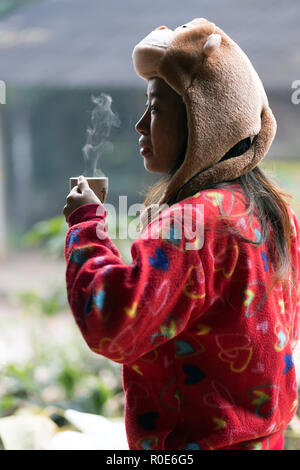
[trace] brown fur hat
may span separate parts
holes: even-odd
[[[174,174],[160,200],[159,205],[182,199],[191,194],[191,188],[196,192],[210,184],[232,180],[248,172],[256,166],[267,153],[276,133],[276,121],[270,108],[262,82],[247,56],[229,36],[213,23],[203,18],[196,18],[172,31],[164,25],[155,29],[135,46],[132,56],[134,67],[137,74],[147,81],[155,76],[161,78],[181,96],[186,106],[188,122],[188,142],[184,162]],[[253,145],[242,155],[220,161],[225,154],[236,144],[247,137],[251,138]]]

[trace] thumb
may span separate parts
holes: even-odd
[[[80,175],[78,178],[78,187],[81,191],[82,193],[85,190],[89,189],[89,186],[87,181],[84,176]]]

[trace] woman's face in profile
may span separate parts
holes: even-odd
[[[136,125],[135,128],[142,136],[139,140],[146,170],[150,172],[167,173],[174,168],[182,154],[185,150],[186,146],[188,132],[187,128],[186,107],[181,97],[162,79],[156,77],[149,80],[147,91],[147,96],[146,111]]]

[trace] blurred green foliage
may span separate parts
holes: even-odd
[[[27,291],[15,292],[15,296],[23,306],[23,307],[32,312],[35,311],[45,315],[50,316],[60,312],[67,307],[67,302],[65,290],[65,286],[60,286],[52,289],[45,295],[38,294],[36,291],[32,290]]]
[[[71,408],[84,412],[112,416],[122,416],[124,412],[121,366],[91,352],[84,342],[70,312],[66,297],[65,285],[58,285],[42,294],[32,289],[24,291],[15,291],[12,297],[22,309],[22,316],[20,320],[27,335],[32,349],[31,353],[20,362],[8,362],[1,370],[2,379],[0,390],[0,416],[10,416],[26,406],[36,406],[42,409],[52,406],[59,410]],[[45,251],[46,256],[63,257],[65,238],[68,227],[63,216],[58,216],[37,222],[22,237],[23,247],[37,247]],[[129,251],[131,242],[127,240],[115,240],[122,255],[126,259],[125,244]],[[49,332],[49,322],[58,322],[55,335]],[[112,219],[109,226],[119,234],[119,228]],[[129,223],[134,218],[130,216]]]
[[[111,363],[107,360],[90,352],[84,344],[79,336],[71,341],[67,341],[64,345],[56,343],[55,338],[48,345],[40,338],[36,326],[35,330],[27,333],[32,334],[33,350],[33,357],[27,358],[21,363],[7,363],[1,370],[0,416],[7,416],[27,405],[33,405],[43,408],[51,405],[60,409],[66,409],[71,408],[85,412],[113,416],[123,416],[123,403],[118,396],[122,391],[120,368]],[[39,327],[47,328],[46,324],[40,318]],[[71,356],[76,347],[77,351],[73,359]],[[105,407],[110,400],[109,411]],[[113,399],[117,394],[117,400]]]
[[[58,216],[48,219],[40,221],[33,225],[33,226],[23,237],[23,242],[26,247],[33,246],[43,246],[47,253],[58,256],[63,257],[64,251],[64,243],[67,230],[67,225],[64,216],[58,214]]]

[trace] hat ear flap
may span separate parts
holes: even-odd
[[[207,57],[211,55],[213,53],[220,47],[221,41],[221,35],[219,34],[211,34],[207,39],[203,47],[203,54]]]
[[[244,155],[249,154],[252,147],[254,152],[252,157],[249,162],[245,163],[248,159],[245,158],[244,167],[243,171],[240,173],[244,174],[254,168],[264,157],[267,153],[271,145],[276,133],[277,128],[277,124],[274,116],[272,111],[268,105],[262,109],[261,115],[261,128],[259,133],[255,135],[253,140],[252,145],[248,151]],[[239,158],[243,159],[243,154]]]
[[[171,199],[173,204],[175,201],[184,199],[197,192],[203,188],[215,183],[223,181],[231,181],[249,172],[261,161],[268,151],[276,133],[277,124],[274,116],[269,106],[265,106],[261,113],[261,127],[259,132],[254,136],[251,147],[244,153],[238,156],[230,158],[226,160],[220,161],[203,171],[194,174],[183,184],[180,189],[176,191],[171,187],[164,194],[160,201],[160,204],[165,203]],[[183,173],[187,167],[184,163],[182,167],[177,171]]]

